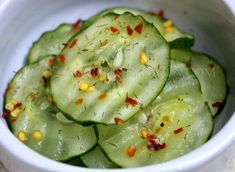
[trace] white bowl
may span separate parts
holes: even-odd
[[[95,0],[39,0],[41,1],[33,0],[0,0],[0,69],[1,73],[0,78],[1,83],[0,86],[1,95],[3,95],[8,81],[23,64],[27,52],[34,41],[45,31],[53,29],[59,24],[65,22],[74,22],[80,17],[85,19],[104,8],[115,6],[128,6],[150,10],[155,10],[164,9],[168,17],[172,18],[183,30],[194,34],[196,39],[196,44],[194,49],[203,51],[215,57],[225,69],[227,75],[229,90],[227,101],[224,109],[221,113],[215,120],[215,130],[211,139],[201,147],[190,153],[171,161],[159,164],[133,169],[107,170],[105,171],[110,171],[136,172],[140,171],[177,172],[181,171],[194,172],[200,172],[207,171],[220,172],[225,171],[228,166],[228,161],[231,154],[231,145],[235,139],[235,118],[234,114],[235,90],[235,20],[234,16],[235,12],[235,5],[233,0],[222,1],[218,0],[207,0],[203,1],[189,0],[180,0],[176,1],[168,0],[118,0]],[[56,162],[40,155],[27,147],[16,139],[8,129],[3,119],[0,119],[0,158],[9,171],[25,172],[40,171],[61,171],[72,172],[78,171],[83,172],[94,171],[103,171],[105,170],[90,169],[76,167]],[[0,96],[0,104],[3,104],[3,96]]]

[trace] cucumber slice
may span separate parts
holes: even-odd
[[[192,35],[184,33],[180,31],[176,28],[172,22],[172,21],[168,21],[168,23],[170,22],[170,25],[165,22],[167,22],[167,20],[155,15],[153,15],[147,12],[139,10],[132,9],[130,8],[120,7],[116,7],[114,8],[108,9],[101,12],[94,16],[87,22],[82,26],[82,28],[86,28],[88,26],[98,18],[101,16],[105,15],[108,13],[112,12],[118,14],[122,14],[126,12],[129,12],[136,16],[141,15],[147,22],[151,23],[158,29],[161,34],[169,43],[171,48],[180,49],[190,49],[194,44],[194,38]]]
[[[188,50],[178,49],[171,49],[171,59],[174,60],[185,63],[188,67],[192,67],[191,66],[192,52]]]
[[[28,54],[28,63],[32,63],[37,61],[41,59],[43,57],[50,54],[59,54],[65,46],[68,41],[77,31],[73,30],[73,25],[69,24],[62,24],[59,26],[54,30],[47,32],[44,33],[37,41],[33,43],[33,45]]]
[[[87,167],[92,168],[117,168],[117,166],[110,161],[104,154],[98,145],[94,150],[91,151],[80,157],[82,161]]]
[[[225,100],[227,92],[227,87],[225,75],[223,70],[219,64],[216,61],[204,54],[200,53],[193,52],[192,61],[192,69],[195,74],[199,80],[199,81],[201,85],[203,97],[206,102],[208,102],[211,111],[213,116],[215,116],[218,112],[222,108],[224,100]]]
[[[137,167],[167,161],[183,155],[193,150],[203,144],[209,137],[213,129],[213,119],[208,107],[203,101],[200,89],[200,85],[197,79],[191,71],[181,62],[172,61],[169,79],[163,91],[154,102],[145,109],[139,113],[132,119],[121,125],[112,125],[106,126],[102,124],[97,125],[99,144],[111,161],[122,167]]]
[[[70,165],[82,167],[86,167],[86,166],[79,157],[76,157],[66,162],[65,163]]]
[[[167,43],[162,37],[155,27],[148,23],[140,16],[134,16],[130,13],[126,13],[122,15],[112,14],[111,13],[95,20],[93,24],[83,30],[71,40],[69,46],[63,50],[54,68],[54,72],[50,83],[53,99],[57,107],[62,111],[70,118],[80,123],[86,124],[93,123],[97,123],[114,124],[117,117],[125,121],[131,117],[142,108],[146,107],[160,92],[165,84],[169,73],[169,67],[170,63],[169,56],[169,48]],[[141,30],[133,29],[141,26]],[[75,41],[76,45],[72,47]]]
[[[92,148],[96,143],[96,136],[93,127],[85,127],[62,118],[63,115],[52,103],[48,86],[48,81],[50,77],[51,66],[50,62],[53,57],[47,57],[39,61],[23,68],[17,73],[9,84],[10,88],[5,97],[5,106],[10,112],[8,119],[12,129],[12,131],[21,141],[34,150],[52,159],[62,161],[66,160],[84,153]]]

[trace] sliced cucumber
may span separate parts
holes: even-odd
[[[171,59],[181,62],[185,63],[189,68],[191,64],[192,55],[192,52],[190,50],[176,49],[171,49]]]
[[[156,16],[144,11],[132,9],[130,8],[120,7],[117,7],[106,10],[105,10],[99,13],[95,16],[94,16],[87,22],[82,26],[82,28],[86,28],[88,26],[98,18],[101,16],[111,12],[118,14],[122,14],[126,12],[129,12],[136,16],[140,15],[148,22],[153,24],[159,31],[164,38],[170,43],[170,47],[172,48],[185,49],[191,48],[194,44],[194,38],[192,35],[184,33],[180,31],[173,25],[172,21],[168,21],[169,24],[166,24],[167,20],[164,19],[158,16]]]
[[[62,161],[66,160],[84,153],[92,148],[96,143],[96,136],[93,127],[85,127],[75,123],[68,122],[68,120],[57,120],[57,117],[63,115],[53,104],[51,100],[50,94],[47,81],[49,81],[51,73],[50,74],[51,68],[50,61],[52,57],[46,57],[40,61],[32,64],[21,69],[15,76],[9,85],[10,89],[7,93],[5,99],[6,104],[4,105],[9,112],[8,120],[11,126],[13,132],[21,141],[34,150],[52,159]]]
[[[85,29],[80,32],[70,41],[69,45],[73,45],[76,41],[76,46],[65,48],[59,57],[54,69],[54,72],[50,83],[53,99],[57,107],[62,111],[70,118],[81,123],[97,123],[114,124],[116,119],[121,118],[124,122],[131,117],[142,108],[146,107],[159,93],[162,89],[166,81],[169,74],[169,67],[170,63],[169,56],[169,48],[167,43],[153,25],[148,23],[140,16],[134,16],[130,13],[126,13],[122,15],[112,14],[111,13],[95,20],[95,22]],[[135,28],[137,27],[141,27],[141,31]]]
[[[82,162],[88,167],[91,168],[117,168],[117,166],[110,161],[104,154],[98,145],[95,149],[89,152],[82,156],[81,157]]]
[[[135,167],[167,161],[183,155],[193,150],[203,144],[207,140],[211,133],[213,128],[213,119],[208,107],[203,101],[200,89],[200,85],[197,79],[191,71],[181,62],[172,61],[171,66],[171,72],[167,83],[163,91],[153,103],[146,109],[137,114],[134,118],[121,125],[112,125],[106,126],[101,124],[97,125],[99,141],[98,142],[109,158],[111,160],[116,164],[122,167]]]
[[[227,87],[225,75],[223,70],[219,64],[216,61],[204,54],[194,52],[192,58],[192,69],[195,74],[199,80],[201,85],[203,97],[206,102],[208,102],[211,111],[214,117],[217,114],[218,110],[221,110],[224,101],[226,97],[227,91]]]
[[[71,37],[75,34],[77,30],[73,30],[73,25],[69,24],[62,24],[59,26],[54,30],[47,32],[44,33],[37,41],[33,43],[33,45],[28,54],[28,63],[32,63],[37,61],[41,59],[43,57],[50,54],[59,54],[66,45],[66,44]]]

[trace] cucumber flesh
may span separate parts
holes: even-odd
[[[82,162],[89,168],[104,168],[102,169],[107,168],[105,169],[110,168],[117,168],[117,166],[110,161],[104,154],[98,145],[94,150],[91,151],[80,157]]]
[[[201,85],[203,97],[206,102],[208,102],[211,111],[213,116],[215,116],[222,107],[224,101],[226,97],[227,91],[227,87],[225,75],[223,70],[219,64],[216,61],[204,54],[200,53],[193,52],[192,61],[192,69],[195,74],[199,80],[199,81]]]
[[[5,100],[6,104],[5,105],[9,110],[13,104],[15,110],[12,110],[8,117],[8,120],[11,126],[12,132],[23,142],[32,149],[54,160],[64,161],[84,153],[91,149],[97,143],[95,132],[92,126],[88,127],[85,127],[75,123],[70,123],[59,121],[57,119],[58,114],[61,114],[51,101],[49,88],[45,77],[50,75],[51,67],[49,62],[53,57],[45,57],[40,61],[24,67],[15,75],[9,85],[10,90],[6,93]]]
[[[97,123],[98,139],[99,144],[111,161],[121,167],[135,167],[164,162],[179,157],[195,149],[207,141],[213,129],[213,119],[208,107],[203,101],[200,89],[200,85],[194,74],[181,62],[172,61],[171,66],[171,72],[167,83],[163,91],[154,102],[143,111],[139,113],[132,119],[121,125],[111,125],[107,126]],[[147,132],[148,135],[144,134],[143,131]]]
[[[97,123],[114,124],[116,118],[121,118],[124,122],[131,117],[142,108],[146,107],[160,92],[164,86],[169,74],[169,70],[170,62],[169,58],[170,54],[168,45],[153,25],[148,23],[140,16],[134,16],[130,13],[119,15],[110,13],[95,20],[95,22],[85,29],[80,32],[70,41],[70,45],[77,41],[76,45],[72,48],[66,47],[59,56],[58,61],[54,67],[54,70],[50,85],[54,102],[59,109],[70,118],[80,123],[86,124]],[[142,24],[142,30],[140,34],[133,29]],[[102,75],[106,76],[106,80],[100,80]],[[130,34],[128,28],[134,31]],[[99,97],[105,94],[101,100]],[[99,71],[95,75],[95,70]]]
[[[77,31],[73,30],[73,25],[69,24],[62,24],[53,30],[48,32],[45,32],[37,41],[33,43],[33,45],[28,54],[28,63],[32,63],[35,62],[39,60],[43,57],[50,54],[59,54],[65,46],[68,41]]]
[[[164,19],[158,16],[150,14],[150,13],[144,11],[132,9],[131,8],[119,7],[115,7],[101,12],[89,19],[89,22],[86,22],[82,27],[82,29],[85,28],[92,22],[101,16],[111,12],[118,14],[122,14],[126,12],[129,12],[136,16],[141,15],[147,22],[151,23],[158,29],[161,34],[169,43],[171,48],[180,49],[187,49],[191,48],[194,44],[194,38],[192,35],[188,34],[182,32],[178,29],[172,24],[172,28],[171,29],[167,29],[164,25],[164,24],[166,21],[166,19]]]

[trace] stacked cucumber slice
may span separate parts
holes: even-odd
[[[79,20],[75,25],[63,24],[56,29],[45,33],[33,45],[28,54],[28,64],[18,71],[10,82],[5,95],[5,102],[3,115],[6,119],[14,135],[27,146],[41,154],[55,160],[78,166],[86,166],[92,168],[123,168],[135,167],[164,162],[181,156],[197,148],[208,140],[213,130],[213,118],[221,109],[226,96],[226,80],[225,75],[220,65],[211,58],[204,54],[191,51],[194,41],[193,36],[179,31],[170,20],[143,11],[126,8],[112,8],[103,11],[85,21]]]

